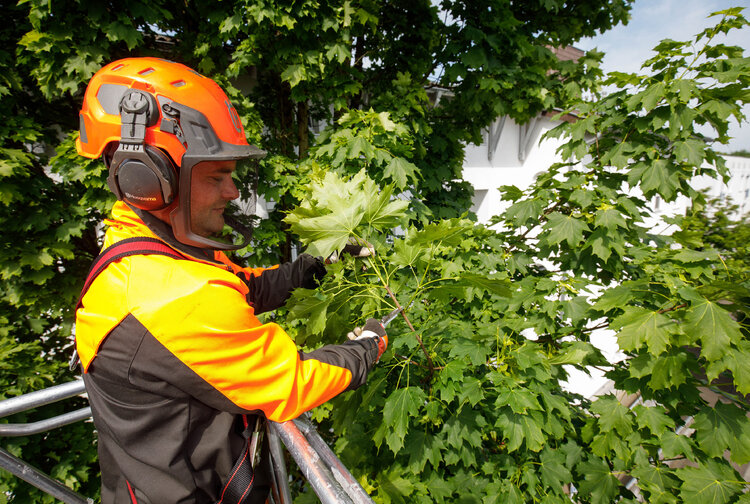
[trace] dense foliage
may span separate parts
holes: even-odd
[[[0,220],[4,229],[0,248],[2,383],[5,397],[36,389],[70,376],[66,370],[73,306],[90,261],[98,253],[99,223],[113,201],[104,184],[103,165],[76,156],[73,144],[80,100],[87,80],[105,62],[128,55],[157,55],[185,62],[222,83],[237,105],[250,139],[271,152],[259,166],[258,191],[273,207],[258,229],[246,259],[263,264],[291,257],[296,239],[324,255],[353,235],[372,242],[380,253],[366,265],[348,260],[334,265],[320,291],[296,293],[284,323],[303,346],[338,340],[353,325],[402,303],[408,318],[391,326],[392,345],[366,387],[314,412],[333,427],[337,451],[378,502],[564,501],[572,490],[582,502],[605,502],[632,495],[622,483],[632,476],[649,502],[733,502],[746,485],[722,457],[726,447],[734,462],[747,462],[750,437],[745,404],[730,387],[731,401],[714,406],[704,403],[697,391],[718,377],[743,394],[749,393],[748,330],[740,313],[747,311],[747,269],[722,268],[717,251],[727,247],[696,231],[662,238],[649,233],[646,199],[657,194],[668,201],[683,193],[701,203],[687,181],[695,173],[725,173],[722,162],[694,126],[714,127],[717,142],[726,143],[726,122],[747,99],[748,63],[740,48],[725,47],[712,39],[747,22],[734,10],[693,45],[665,40],[647,66],[648,76],[612,75],[608,83],[623,89],[593,102],[577,102],[582,89],[597,90],[596,53],[576,63],[557,61],[549,47],[565,46],[626,19],[630,0],[419,2],[337,1],[129,2],[116,8],[103,2],[33,0],[4,8],[8,26],[0,36],[0,107],[6,120],[0,127]],[[581,120],[559,127],[569,141],[561,152],[571,162],[553,167],[527,191],[509,187],[503,193],[512,204],[493,231],[463,219],[472,191],[460,177],[463,142],[480,141],[483,129],[500,114],[521,122],[546,109],[572,107]],[[89,496],[97,492],[93,434],[86,424],[38,438],[18,438],[3,445]],[[609,371],[619,389],[641,393],[646,402],[629,411],[609,396],[590,403],[560,389],[567,366],[609,365],[589,340],[595,327],[617,329],[619,344],[632,357]],[[5,473],[0,475],[0,499],[10,496],[14,503],[51,501]],[[689,415],[695,419],[691,436],[675,433]],[[331,125],[315,142],[309,125]],[[672,459],[690,460],[695,467],[675,468]]]
[[[748,324],[750,275],[746,251],[747,223],[731,221],[727,209],[706,212],[704,198],[689,181],[696,175],[727,177],[726,166],[711,146],[725,144],[728,119],[740,118],[750,79],[750,62],[739,48],[721,45],[721,34],[747,25],[737,10],[732,10],[690,42],[662,41],[640,75],[613,73],[602,83],[611,90],[605,97],[592,87],[594,100],[575,102],[569,111],[579,118],[549,132],[566,140],[560,151],[565,161],[542,173],[530,188],[502,187],[509,208],[496,221],[497,232],[461,219],[435,220],[421,227],[409,225],[408,198],[393,199],[394,183],[379,192],[368,175],[384,138],[340,167],[330,165],[335,133],[311,150],[309,195],[286,220],[311,252],[324,255],[342,246],[350,235],[373,244],[379,254],[365,264],[352,260],[337,266],[318,292],[297,292],[290,312],[304,323],[299,335],[308,342],[335,341],[351,319],[383,314],[401,304],[407,316],[389,328],[392,344],[366,387],[316,412],[316,417],[330,423],[341,457],[380,502],[570,502],[570,494],[577,502],[746,502],[748,485],[732,465],[750,463],[750,381]],[[568,366],[605,368],[616,389],[640,397],[628,407],[611,394],[589,401],[560,387],[568,377]],[[694,209],[685,217],[669,219],[680,228],[671,236],[658,236],[648,200],[657,196],[671,202],[681,195],[691,198]],[[598,330],[613,331],[626,359],[610,364],[596,346]],[[398,136],[398,124],[381,115],[379,128]]]

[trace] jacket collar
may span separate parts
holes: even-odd
[[[126,238],[137,236],[145,236],[159,239],[169,246],[182,254],[198,260],[218,264],[222,264],[215,259],[214,249],[205,249],[184,244],[178,241],[174,236],[171,226],[160,220],[149,212],[132,207],[121,201],[117,201],[112,210],[112,219],[104,222],[109,226],[105,240],[105,248],[111,244]]]

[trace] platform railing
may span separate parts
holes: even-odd
[[[374,504],[371,498],[324,441],[306,416],[282,423],[270,422],[266,432],[268,438],[272,479],[270,502],[274,504],[292,504],[287,471],[281,444],[285,446],[322,504]],[[94,504],[94,500],[81,495],[24,461],[0,448],[0,467],[66,504]],[[0,418],[85,394],[84,381],[79,379],[70,382],[5,400],[0,402]],[[91,417],[91,409],[87,407],[36,422],[0,424],[0,437],[28,436],[41,433]]]

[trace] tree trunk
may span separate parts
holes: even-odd
[[[309,131],[308,124],[309,116],[308,105],[306,101],[297,103],[297,119],[299,159],[304,159],[307,155],[309,148]]]

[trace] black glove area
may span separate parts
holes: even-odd
[[[274,269],[268,269],[258,276],[250,275],[245,272],[241,272],[236,275],[248,285],[247,301],[254,309],[256,314],[267,312],[284,305],[294,289],[300,287],[311,289],[316,288],[327,272],[321,258],[316,258],[308,254],[302,254],[293,262],[287,262]]]
[[[308,254],[301,254],[294,262],[297,270],[301,272],[301,287],[309,289],[313,289],[317,287],[327,272],[325,266],[324,260],[320,257],[314,257]]]
[[[386,336],[386,331],[385,329],[379,320],[372,318],[368,318],[365,324],[362,328],[363,332],[366,331],[371,331],[381,337]]]

